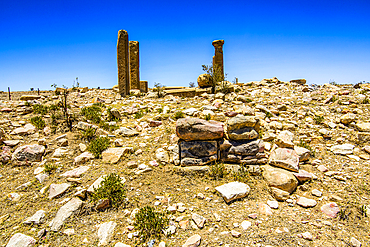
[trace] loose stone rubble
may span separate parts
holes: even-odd
[[[12,100],[8,101],[6,93],[0,94],[0,184],[3,195],[0,210],[0,245],[5,246],[134,246],[141,236],[135,226],[135,214],[144,206],[152,206],[157,211],[168,212],[169,222],[161,241],[151,239],[145,244],[152,246],[370,246],[368,231],[370,206],[369,182],[370,178],[370,103],[370,86],[366,83],[358,85],[309,85],[302,79],[285,82],[273,78],[255,82],[230,84],[232,90],[213,94],[206,88],[172,88],[173,95],[158,98],[155,92],[140,82],[140,94],[123,96],[115,89],[95,89],[81,88],[56,91],[68,92],[69,112],[77,116],[71,131],[60,123],[53,127],[51,113],[39,114],[34,111],[34,105],[48,105],[57,104],[63,98],[53,92],[43,92],[37,97],[30,92],[12,93]],[[118,173],[126,189],[126,204],[114,210],[106,199],[93,202],[92,197],[109,173]],[[107,137],[111,143],[99,159],[94,156],[87,141],[80,135],[90,128],[96,130],[95,135]],[[102,120],[106,126],[94,123],[80,115],[81,108],[95,104],[102,105]],[[40,130],[31,124],[30,119],[39,115],[47,124]],[[108,109],[115,118],[109,119]]]

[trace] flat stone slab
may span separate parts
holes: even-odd
[[[134,130],[129,129],[125,127],[121,127],[121,128],[115,131],[114,132],[115,135],[120,135],[124,137],[130,137],[135,136],[139,134],[140,133]]]
[[[214,120],[207,121],[203,119],[195,118],[182,118],[176,121],[176,132],[178,137],[186,141],[209,140],[213,140],[222,138],[224,134],[224,130],[222,122],[212,121]]]
[[[133,153],[133,148],[131,147],[118,147],[114,148],[109,148],[106,150],[102,152],[102,161],[104,162],[108,162],[114,164],[118,162],[124,154],[131,153]]]
[[[320,208],[323,213],[328,216],[332,218],[334,218],[338,215],[337,214],[340,210],[340,209],[336,203],[335,202],[331,202],[326,204],[325,204],[320,207],[322,208]]]
[[[49,194],[48,198],[51,199],[52,199],[60,195],[66,191],[71,185],[67,183],[63,183],[61,184],[51,184],[49,188]]]
[[[4,144],[11,147],[15,146],[20,143],[20,140],[6,140],[2,142],[4,143]]]
[[[344,144],[340,145],[336,145],[331,147],[331,151],[335,154],[340,154],[345,155],[352,154],[353,152],[353,150],[355,146],[351,144]]]
[[[83,173],[87,172],[87,170],[91,167],[87,166],[81,166],[79,167],[74,169],[66,172],[62,174],[61,175],[61,176],[69,178],[67,177],[70,177],[77,178],[81,176]]]
[[[15,129],[10,133],[13,135],[25,135],[34,133],[36,131],[36,127],[33,125],[29,123],[30,124],[26,124],[24,127],[20,127]]]
[[[111,221],[104,223],[100,224],[100,226],[98,230],[98,235],[99,241],[98,246],[103,246],[108,245],[114,233],[114,230],[117,224],[117,223],[113,221]]]
[[[58,231],[62,226],[65,220],[67,220],[74,212],[80,208],[83,203],[82,200],[81,200],[77,198],[72,198],[71,200],[59,209],[55,217],[50,223],[51,231]]]
[[[24,101],[31,100],[36,100],[41,98],[41,95],[22,95],[20,98],[20,100]]]
[[[38,211],[32,216],[26,219],[23,223],[26,224],[34,224],[38,225],[38,224],[42,223],[43,220],[45,216],[45,212],[44,210],[40,210]]]
[[[269,162],[271,165],[283,168],[291,171],[298,172],[299,168],[299,157],[297,153],[292,149],[284,148],[277,148],[271,152]]]
[[[237,199],[246,197],[249,193],[250,191],[250,187],[246,184],[239,182],[230,182],[230,183],[219,186],[215,188],[222,196],[227,203],[228,203]]]
[[[13,235],[6,246],[7,247],[28,247],[33,246],[36,244],[36,240],[33,238],[29,236],[25,235],[21,233],[15,233],[17,234]]]
[[[196,247],[200,245],[201,241],[201,236],[198,234],[196,234],[187,239],[185,243],[181,246],[184,247]]]
[[[306,198],[305,197],[301,197],[297,199],[296,203],[301,206],[305,208],[311,207],[315,207],[317,204],[317,202],[315,200]]]

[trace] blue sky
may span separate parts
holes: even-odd
[[[149,81],[150,88],[156,82],[169,86],[188,86],[190,82],[196,82],[198,75],[202,73],[201,65],[211,63],[214,50],[211,44],[214,39],[224,39],[224,62],[228,80],[232,81],[237,76],[241,82],[256,81],[275,76],[284,81],[305,77],[309,83],[323,84],[334,80],[339,83],[353,83],[370,80],[370,1],[229,1],[93,1],[49,1],[10,1],[0,0],[0,91],[6,91],[8,86],[13,90],[29,90],[30,88],[51,89],[50,85],[54,83],[71,87],[74,79],[78,77],[81,86],[109,88],[117,84],[116,46],[118,29],[128,30],[130,40],[140,41],[140,79]]]

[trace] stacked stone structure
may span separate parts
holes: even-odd
[[[231,163],[254,165],[255,164],[263,164],[268,161],[264,152],[264,145],[263,141],[258,139],[259,120],[251,116],[246,117],[242,115],[238,115],[228,120],[226,133],[225,135],[224,124],[216,121],[208,121],[196,118],[187,118],[179,119],[176,124],[176,132],[179,138],[180,166],[198,166],[205,165],[213,161],[219,161]]]
[[[262,140],[258,139],[259,135],[258,133],[260,128],[259,119],[254,116],[245,116],[240,114],[230,119],[227,122],[227,133],[228,139],[223,141],[220,145],[221,161],[226,162],[244,164],[263,164],[267,162],[266,156],[264,152],[264,144]]]

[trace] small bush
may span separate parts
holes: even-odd
[[[110,125],[109,123],[101,121],[99,125],[99,127],[100,127],[105,130],[108,131],[113,131],[118,129],[119,127],[116,125]]]
[[[205,120],[207,121],[211,120],[211,114],[208,114],[204,116]]]
[[[96,202],[100,200],[101,199],[107,199],[110,201],[110,205],[111,205],[117,208],[124,203],[125,203],[126,197],[126,190],[124,184],[121,179],[120,176],[115,173],[112,173],[107,176],[106,176],[102,182],[100,187],[96,189],[92,196],[93,201]]]
[[[163,112],[163,108],[158,108],[157,111],[158,113],[162,113]]]
[[[164,91],[165,86],[164,86],[159,83],[155,82],[154,85],[155,90],[157,93],[158,98],[160,98],[164,97],[166,93]]]
[[[112,107],[108,107],[107,112],[108,115],[107,118],[108,121],[114,121],[118,122],[120,120],[114,116],[111,111]]]
[[[233,177],[235,181],[244,182],[244,183],[248,181],[250,179],[250,175],[247,169],[244,165],[241,165],[238,171],[232,173],[232,177]]]
[[[174,119],[176,120],[182,118],[186,117],[185,116],[185,114],[181,111],[176,111],[173,116]]]
[[[95,123],[100,123],[101,119],[101,114],[102,110],[99,106],[95,105],[93,105],[91,106],[82,108],[81,110],[81,114],[88,120],[90,120]]]
[[[86,129],[87,130],[81,131],[81,139],[85,140],[90,142],[91,141],[96,138],[96,128],[92,128],[91,126]]]
[[[154,208],[149,206],[145,206],[136,213],[135,217],[135,221],[134,225],[136,230],[138,230],[141,237],[141,242],[143,243],[154,238],[160,240],[164,229],[168,226],[169,220],[167,214],[159,212],[155,212]]]
[[[53,163],[47,164],[49,163],[45,163],[44,166],[44,170],[45,172],[50,174],[51,173],[57,169],[59,167],[55,164]]]
[[[90,142],[88,149],[96,158],[100,158],[103,151],[105,150],[109,147],[110,143],[110,141],[108,137],[98,137],[94,139]]]
[[[37,116],[32,118],[31,117],[30,121],[35,127],[39,129],[43,129],[45,126],[45,121],[39,116]]]
[[[314,120],[316,124],[322,124],[324,121],[324,117],[322,116],[315,115]]]
[[[37,104],[33,105],[33,112],[37,114],[45,115],[48,111],[48,107],[40,104]]]
[[[223,178],[227,175],[227,171],[224,164],[216,162],[210,166],[209,176],[213,179],[218,180],[221,178]]]
[[[137,112],[136,112],[134,116],[135,119],[139,119],[143,117],[144,115],[143,111],[141,110]]]
[[[273,116],[274,115],[270,112],[268,111],[265,113],[267,118],[272,118]]]
[[[370,99],[366,97],[366,98],[363,99],[362,104],[370,104]]]

